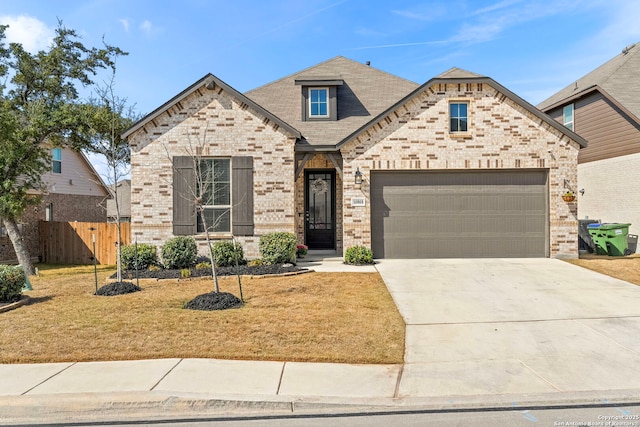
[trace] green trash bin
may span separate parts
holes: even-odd
[[[604,224],[589,224],[588,229],[595,245],[596,254],[614,256],[620,256],[629,255],[628,244],[627,240],[628,230],[631,224],[625,223],[606,223]]]

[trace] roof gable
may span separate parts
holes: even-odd
[[[361,63],[339,56],[249,91],[244,94],[300,131],[304,139],[297,145],[322,146],[329,147],[333,146],[384,110],[394,101],[404,96],[419,85],[417,84]],[[337,94],[337,120],[320,122],[304,121],[302,117],[302,84],[314,85],[314,82],[336,85]]]
[[[486,77],[466,70],[454,67],[435,77],[438,78],[469,78]]]
[[[595,90],[605,92],[618,103],[636,117],[640,117],[640,44],[636,44],[627,47],[618,55],[559,91],[539,104],[538,107],[543,110],[548,111],[561,105]]]
[[[126,139],[152,121],[166,112],[175,105],[200,89],[213,90],[217,87],[228,93],[242,103],[246,104],[259,114],[271,120],[287,132],[297,138],[301,137],[300,132],[270,112],[230,86],[212,74],[209,73],[178,94],[144,117],[123,133],[122,137]]]
[[[336,147],[340,147],[357,137],[368,129],[384,119],[396,110],[409,102],[434,85],[452,83],[462,84],[471,83],[471,84],[478,83],[487,84],[510,99],[524,109],[579,144],[582,148],[587,146],[586,140],[559,123],[540,110],[495,81],[489,77],[485,77],[456,68],[453,68],[448,71],[426,82],[404,97],[338,143]]]

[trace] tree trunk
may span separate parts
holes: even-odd
[[[20,264],[27,275],[34,275],[35,271],[33,266],[26,246],[22,236],[20,233],[17,222],[13,219],[9,218],[2,218],[2,222],[13,245],[14,250],[17,256],[18,262]]]

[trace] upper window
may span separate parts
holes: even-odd
[[[565,127],[572,131],[574,130],[574,104],[568,104],[570,105],[566,105],[563,109],[563,123]]]
[[[231,171],[230,159],[202,159],[199,166],[198,193],[202,199],[202,211],[204,215],[204,222],[199,212],[197,216],[197,233],[205,232],[205,223],[209,232],[231,232]]]
[[[329,88],[309,88],[309,115],[311,118],[316,117],[329,117]]]
[[[53,148],[52,151],[52,172],[58,174],[62,173],[62,152],[61,148]]]
[[[450,103],[450,132],[468,132],[468,103]]]

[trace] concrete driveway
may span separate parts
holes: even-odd
[[[431,259],[427,260],[382,260],[377,267],[407,324],[405,366],[398,392],[399,396],[436,396],[529,393],[546,393],[612,390],[640,390],[640,287],[553,259]]]

